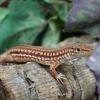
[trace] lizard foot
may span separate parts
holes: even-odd
[[[56,77],[57,81],[62,84],[64,84],[64,83],[66,80],[65,76],[63,74],[59,73]]]

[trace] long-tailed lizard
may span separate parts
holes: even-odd
[[[63,83],[64,79],[63,75],[57,73],[56,68],[57,70],[58,66],[62,64],[67,60],[67,61],[70,60],[70,57],[74,57],[82,55],[82,56],[86,56],[91,54],[93,50],[93,47],[89,45],[85,44],[71,44],[73,45],[68,44],[66,47],[52,48],[46,48],[37,46],[23,45],[16,46],[8,50],[4,53],[1,55],[0,56],[0,63],[13,62],[29,62],[31,61],[46,65],[49,65],[50,67],[50,72],[55,79],[59,82]]]

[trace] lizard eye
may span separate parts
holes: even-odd
[[[77,51],[80,51],[79,47],[78,49],[77,47]]]

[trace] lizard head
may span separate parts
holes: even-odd
[[[76,52],[81,55],[89,56],[90,55],[93,53],[94,47],[92,45],[86,44],[81,44],[75,47],[76,48]]]

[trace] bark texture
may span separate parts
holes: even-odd
[[[65,85],[58,84],[52,77],[49,73],[48,70],[44,69],[46,68],[35,63],[31,63],[16,65],[12,65],[0,66],[0,100],[93,100],[94,95],[96,87],[95,81],[96,83],[96,81],[92,72],[81,62],[77,62],[77,63],[78,64],[74,63],[74,66],[69,64],[62,65],[59,69],[58,72],[59,72],[65,75],[66,81]],[[81,61],[83,61],[82,59]]]

